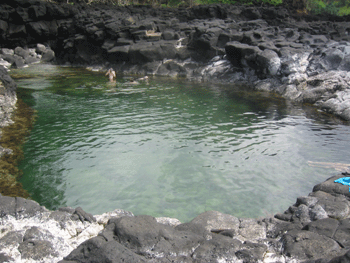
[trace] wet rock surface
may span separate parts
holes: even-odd
[[[146,6],[131,7],[74,5],[58,4],[48,2],[13,0],[0,2],[0,36],[1,42],[0,63],[6,67],[21,67],[31,63],[56,61],[62,64],[111,66],[120,72],[184,77],[199,81],[241,82],[249,84],[253,89],[275,92],[295,102],[316,104],[321,109],[350,121],[350,39],[349,18],[298,16],[283,8],[265,7],[223,6],[219,5],[199,6],[189,9],[159,9]],[[186,224],[174,219],[153,217],[145,215],[135,216],[130,212],[118,210],[101,215],[92,215],[79,208],[61,208],[56,211],[50,211],[33,201],[21,198],[0,196],[0,262],[23,262],[31,260],[38,262],[266,262],[304,262],[313,263],[348,262],[350,257],[350,200],[349,187],[333,182],[347,173],[331,178],[316,186],[308,196],[301,197],[283,213],[277,214],[273,217],[260,219],[247,219],[212,211],[205,212]],[[11,115],[16,101],[15,84],[8,76],[5,68],[0,65],[0,117],[2,126],[11,123]]]
[[[134,216],[131,212],[120,210],[93,216],[79,207],[75,209],[68,207],[61,208],[56,211],[50,211],[33,201],[19,198],[0,196],[0,259],[4,262],[34,260],[34,262],[163,262],[302,262],[315,263],[348,262],[350,247],[350,210],[349,187],[335,182],[337,178],[348,177],[348,173],[332,177],[314,187],[313,192],[308,195],[297,198],[296,202],[283,213],[261,219],[240,218],[215,211],[208,211],[199,215],[190,222],[184,223],[172,218],[157,218],[147,215]]]
[[[17,86],[13,79],[8,75],[6,68],[0,65],[0,128],[5,127],[13,123],[12,118],[11,118],[13,114],[17,100],[16,91]],[[1,146],[0,147],[0,157],[5,154],[9,154],[12,152],[11,149],[7,149]]]
[[[16,90],[17,86],[13,79],[9,76],[5,67],[1,66],[0,67],[0,127],[4,127],[12,123],[11,116],[15,106],[17,99],[16,94]]]
[[[336,115],[345,120],[350,120],[350,75],[350,39],[349,16],[345,17],[303,15],[296,12],[292,4],[280,7],[262,5],[256,6],[224,5],[196,6],[192,8],[154,8],[150,6],[121,6],[98,4],[89,5],[76,3],[72,5],[39,1],[29,1],[13,0],[0,3],[1,17],[0,21],[1,59],[6,66],[19,67],[40,61],[56,61],[62,64],[87,65],[105,68],[114,67],[118,72],[138,74],[148,74],[185,77],[197,81],[211,81],[249,84],[253,89],[275,92],[295,102],[314,104],[324,111]]]

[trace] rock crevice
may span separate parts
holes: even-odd
[[[220,5],[198,6],[191,8],[155,8],[148,6],[120,6],[97,4],[77,4],[71,5],[46,2],[13,0],[0,3],[2,17],[0,21],[1,59],[11,66],[20,67],[26,64],[40,61],[51,61],[55,58],[58,63],[91,66],[114,67],[117,71],[125,73],[144,74],[185,77],[196,81],[213,81],[231,83],[245,83],[258,90],[275,92],[290,100],[314,104],[322,110],[338,116],[346,120],[350,120],[349,82],[350,40],[349,17],[317,16],[295,14],[295,10],[288,10],[283,7],[265,6]],[[38,43],[43,43],[47,49],[37,52],[38,56],[31,56],[30,47],[35,47]],[[15,54],[11,56],[5,48],[15,49]]]
[[[349,187],[333,181],[347,175],[341,174],[332,177],[314,187],[313,192],[306,196],[298,197],[295,204],[289,207],[284,213],[260,219],[238,218],[232,215],[211,211],[204,212],[186,224],[172,218],[157,218],[147,215],[134,216],[131,212],[120,210],[93,216],[79,208],[61,208],[56,211],[50,211],[35,202],[21,198],[0,196],[0,224],[2,230],[0,236],[0,256],[8,261],[30,259],[39,262],[130,262],[292,262],[323,263],[346,262],[349,255],[350,243],[350,201]]]

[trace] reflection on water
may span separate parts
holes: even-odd
[[[25,158],[20,167],[24,173],[22,183],[36,201],[52,209],[62,206],[80,207],[96,215],[119,207],[137,214],[175,217],[186,222],[205,210],[215,210],[241,217],[257,217],[283,211],[293,204],[297,196],[308,194],[314,185],[337,173],[334,169],[310,166],[307,161],[348,163],[349,126],[331,120],[308,118],[313,114],[318,114],[316,110],[296,108],[271,95],[240,91],[232,86],[204,85],[166,80],[150,80],[148,84],[130,84],[130,80],[121,78],[113,84],[101,73],[80,69],[62,68],[47,65],[11,72],[21,87],[19,95],[38,112],[37,122],[24,148]],[[27,73],[30,78],[19,78]]]

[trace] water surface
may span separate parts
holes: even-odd
[[[293,204],[298,196],[307,195],[314,185],[337,173],[335,170],[309,166],[307,161],[349,163],[349,127],[330,118],[318,117],[316,109],[296,107],[273,95],[243,91],[238,87],[188,83],[169,79],[151,79],[149,83],[131,84],[128,78],[119,78],[116,83],[109,83],[102,73],[79,69],[41,65],[11,72],[20,87],[18,95],[38,112],[38,117],[30,136],[24,146],[25,157],[20,166],[24,173],[22,183],[36,201],[52,210],[62,206],[81,207],[90,213],[98,214],[118,208],[131,211],[135,214],[175,217],[186,222],[206,210],[215,210],[241,217],[260,217],[283,211]]]

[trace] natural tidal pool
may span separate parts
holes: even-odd
[[[231,85],[201,84],[169,79],[152,78],[147,82],[132,83],[128,77],[121,77],[111,84],[103,73],[81,69],[39,64],[31,67],[9,72],[18,84],[18,96],[26,103],[37,111],[37,118],[32,131],[23,147],[24,158],[19,167],[23,172],[22,183],[33,199],[52,210],[62,206],[81,207],[94,215],[120,208],[139,214],[176,217],[185,223],[204,211],[215,210],[241,217],[260,217],[283,211],[293,204],[298,196],[307,195],[314,185],[339,172],[332,168],[310,166],[308,162],[326,162],[349,163],[350,127],[340,121],[318,113],[315,108],[295,106],[271,94],[253,92]]]

